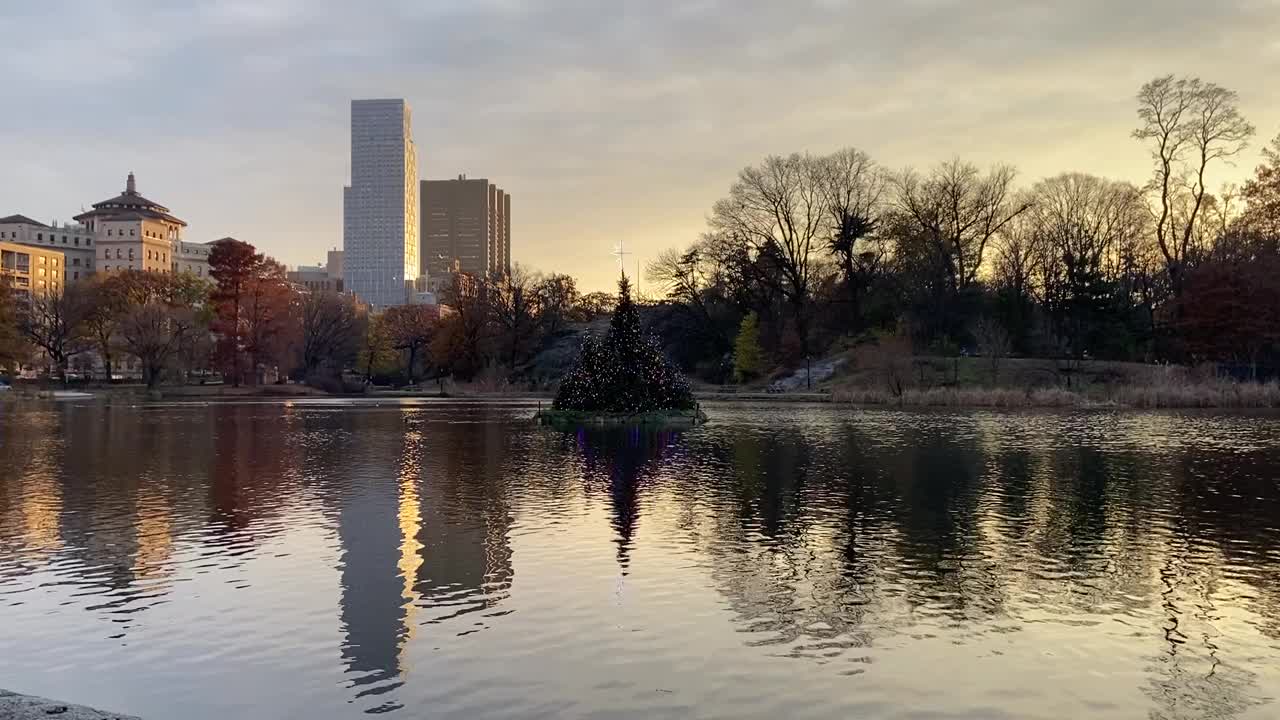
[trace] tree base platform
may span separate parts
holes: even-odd
[[[691,428],[705,423],[709,420],[700,407],[690,410],[671,410],[632,414],[624,413],[593,412],[544,409],[537,412],[533,419],[540,425],[550,426],[560,429],[579,427],[614,427],[639,426],[658,429],[669,428]]]

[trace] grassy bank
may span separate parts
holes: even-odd
[[[1280,408],[1280,385],[1225,382],[1180,386],[1153,386],[1108,388],[1103,391],[1054,388],[1036,389],[992,388],[988,387],[905,389],[899,394],[885,389],[849,388],[832,391],[832,402],[868,405],[1011,408],[1027,407],[1064,408],[1109,408],[1160,409],[1191,408],[1255,409]]]
[[[907,362],[857,364],[825,385],[834,402],[873,405],[1015,408],[1019,407],[1172,409],[1179,408],[1263,409],[1280,407],[1280,383],[1237,382],[1212,376],[1212,369],[1103,362],[1060,364],[1052,360],[1024,359],[1006,360],[993,370],[988,361],[976,358],[914,358]]]

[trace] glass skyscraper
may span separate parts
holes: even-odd
[[[412,136],[410,107],[403,99],[352,100],[351,111],[351,184],[344,188],[344,287],[372,306],[383,307],[404,304],[408,297],[408,288],[419,275],[419,200],[416,150]]]

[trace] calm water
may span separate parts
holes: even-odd
[[[712,407],[713,425],[680,434],[563,435],[528,425],[529,407],[450,404],[261,404],[113,406],[87,403],[0,410],[0,686],[158,718],[344,717],[386,712],[396,717],[1039,718],[1276,718],[1280,712],[1280,418],[1136,414],[1037,414],[860,412],[826,407]]]

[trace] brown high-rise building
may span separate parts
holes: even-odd
[[[456,180],[429,180],[421,182],[421,260],[423,273],[436,279],[448,274],[455,265],[464,272],[483,277],[510,273],[510,195],[485,179],[469,179],[461,174]]]

